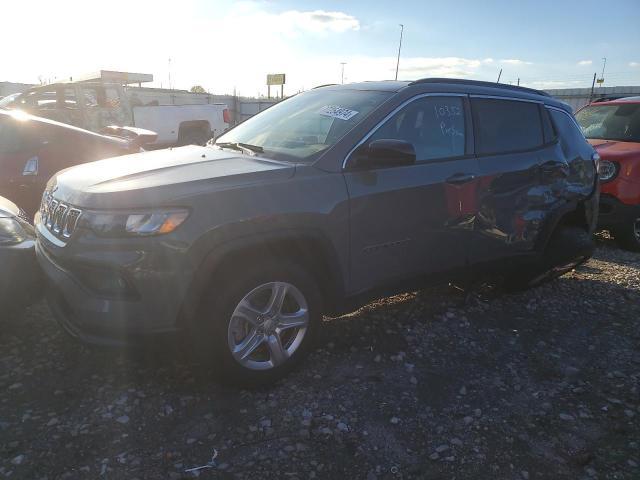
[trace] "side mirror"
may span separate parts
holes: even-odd
[[[22,176],[37,176],[39,168],[39,156],[35,156],[29,159],[28,159],[23,168]]]
[[[350,163],[353,168],[374,168],[400,166],[410,165],[415,163],[416,159],[415,147],[410,143],[402,140],[390,139],[380,139],[367,144],[363,144],[355,150],[351,157]]]

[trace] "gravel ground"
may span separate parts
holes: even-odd
[[[621,251],[601,239],[595,258],[576,271],[544,287],[516,295],[506,295],[484,289],[467,296],[452,288],[434,288],[373,303],[353,314],[327,321],[317,348],[300,369],[269,391],[240,391],[222,387],[197,374],[180,346],[139,351],[106,350],[79,345],[60,332],[43,303],[32,306],[21,318],[3,319],[0,340],[0,478],[49,479],[104,478],[108,479],[255,478],[316,478],[543,479],[640,478],[640,255]],[[190,473],[184,470],[210,463],[211,467]]]

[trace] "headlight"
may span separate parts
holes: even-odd
[[[109,213],[87,212],[82,216],[83,220],[82,225],[90,229],[98,235],[111,237],[118,236],[148,236],[166,234],[173,232],[188,218],[189,211],[185,209],[172,209],[170,210],[127,213]]]
[[[29,237],[27,233],[20,223],[15,218],[0,218],[0,245],[11,245],[20,243],[28,239]]]
[[[598,167],[598,172],[600,180],[604,182],[611,180],[617,175],[618,171],[618,165],[617,163],[605,160],[600,160]]]

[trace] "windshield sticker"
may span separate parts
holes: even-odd
[[[351,110],[343,107],[332,105],[328,105],[321,108],[318,112],[321,115],[339,119],[347,121],[359,113],[358,111]]]

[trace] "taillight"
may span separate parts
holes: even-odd
[[[231,123],[229,110],[225,108],[223,111],[223,121],[228,124],[230,124]]]

